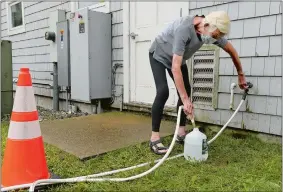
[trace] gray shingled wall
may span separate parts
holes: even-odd
[[[110,8],[113,16],[112,25],[112,37],[113,35],[112,42],[112,53],[113,65],[116,64],[123,64],[123,9],[123,2],[110,2]],[[113,103],[113,107],[120,107],[120,103],[122,102],[122,97],[121,95],[123,91],[122,92],[123,84],[123,67],[119,67],[116,72],[115,79],[115,94],[117,97],[114,104]]]
[[[281,63],[282,56],[281,53],[281,40],[282,36],[281,27],[281,19],[282,15],[280,2],[242,2],[234,1],[232,2],[190,2],[190,14],[207,14],[211,11],[218,10],[228,11],[231,21],[231,32],[228,37],[229,40],[238,51],[247,80],[254,84],[254,88],[251,90],[247,100],[231,123],[231,126],[241,128],[272,134],[281,135],[282,130],[281,93],[282,82]],[[228,120],[232,113],[229,109],[230,93],[230,86],[232,82],[237,83],[237,72],[229,55],[221,50],[220,57],[219,72],[218,111],[210,111],[196,110],[200,120],[210,123],[219,123],[223,125]],[[240,90],[236,88],[236,92],[234,104],[236,108],[241,99]]]

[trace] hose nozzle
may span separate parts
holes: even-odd
[[[253,87],[253,84],[251,82],[247,82],[247,85],[248,87],[245,91],[242,97],[243,100],[245,100],[248,93],[249,89]]]
[[[247,82],[248,88],[249,89],[253,87],[253,84],[251,82]]]

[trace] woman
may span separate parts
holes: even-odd
[[[157,92],[152,108],[152,132],[150,142],[150,149],[157,154],[166,154],[168,147],[164,147],[160,139],[159,130],[165,104],[169,96],[169,91],[166,76],[166,69],[175,84],[179,98],[177,106],[177,112],[180,105],[184,105],[184,110],[182,111],[179,131],[177,139],[178,142],[183,142],[186,134],[185,128],[186,116],[193,118],[193,105],[190,96],[191,90],[186,62],[203,44],[213,44],[217,45],[227,52],[231,57],[238,73],[238,78],[240,89],[246,89],[247,87],[241,64],[237,53],[231,44],[223,37],[228,34],[230,26],[230,20],[226,12],[220,11],[210,13],[206,16],[188,16],[182,17],[169,24],[163,32],[156,37],[149,50],[149,58]]]

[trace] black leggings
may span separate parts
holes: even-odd
[[[169,90],[166,75],[166,71],[164,70],[167,70],[169,74],[173,81],[174,81],[173,75],[171,70],[167,68],[161,63],[154,59],[152,53],[149,53],[150,64],[155,82],[156,88],[156,95],[152,108],[152,131],[157,132],[159,132],[161,121],[163,115],[163,111],[165,104],[168,99],[169,95]],[[182,65],[181,69],[184,83],[186,91],[189,97],[190,97],[191,89],[190,85],[189,80],[187,65]],[[182,110],[180,122],[180,126],[185,126],[186,122],[186,116],[184,112]],[[179,97],[177,105],[177,113],[178,111],[179,106],[183,105],[182,101],[180,98],[179,92],[177,90],[178,97]]]

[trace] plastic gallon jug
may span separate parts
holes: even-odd
[[[192,131],[186,135],[184,142],[184,156],[186,160],[193,161],[203,161],[207,160],[208,156],[208,150],[207,139],[206,135],[201,132],[200,132],[198,128],[194,128],[193,131]]]

